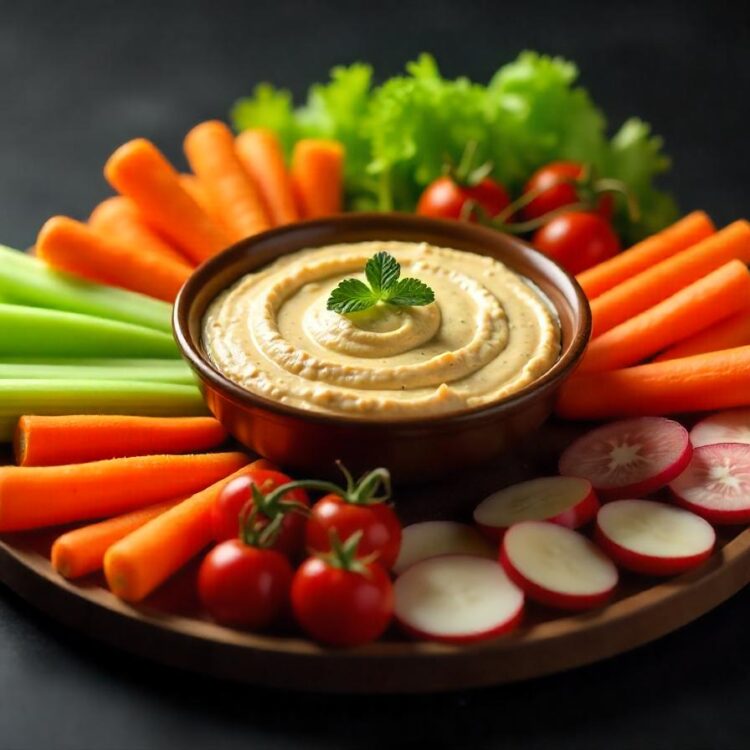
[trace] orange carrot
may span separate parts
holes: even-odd
[[[579,372],[596,372],[629,366],[652,356],[666,347],[703,330],[730,315],[746,308],[750,299],[750,272],[742,262],[736,260],[728,263],[647,310],[602,334],[591,343],[581,364]]]
[[[233,133],[225,124],[214,120],[199,124],[188,133],[184,141],[184,150],[192,170],[202,183],[235,242],[270,228],[271,222],[260,193],[252,178],[245,170],[236,153]]]
[[[104,559],[104,570],[110,589],[119,597],[128,601],[138,601],[144,598],[197,554],[212,541],[211,509],[220,490],[234,477],[243,474],[248,469],[243,469],[185,500],[130,534],[109,548]]]
[[[715,233],[715,228],[710,218],[703,211],[694,211],[667,228],[640,242],[623,252],[581,273],[576,277],[587,296],[591,300],[626,280]]]
[[[303,217],[307,219],[327,216],[340,213],[342,209],[344,148],[336,141],[317,139],[304,139],[297,142],[294,147],[291,164],[291,179],[299,200]]]
[[[750,345],[750,309],[746,309],[719,322],[663,351],[654,361],[663,361],[691,356],[698,354]]]
[[[570,419],[599,419],[624,416],[658,415],[729,408],[750,405],[750,345],[737,348],[606,372],[574,375],[561,387],[556,410],[560,416]]]
[[[107,517],[194,492],[205,487],[245,465],[249,459],[242,453],[216,453],[199,455],[162,455],[121,458],[73,465],[38,467],[0,466],[0,532],[25,530],[71,522]]]
[[[223,227],[223,221],[211,199],[205,187],[195,175],[188,173],[183,173],[179,175],[180,184],[189,193],[198,204],[218,225]]]
[[[89,218],[88,225],[101,235],[109,237],[129,247],[139,254],[146,253],[157,258],[164,258],[181,264],[191,271],[194,265],[178,250],[163,239],[146,224],[133,201],[123,196],[112,196],[99,204],[94,210]]]
[[[79,463],[107,459],[159,454],[195,453],[216,447],[226,440],[228,434],[216,419],[209,417],[180,417],[168,418],[110,415],[68,415],[64,416],[21,416],[14,439],[15,459],[20,466],[46,466]]]
[[[116,286],[145,294],[169,302],[173,302],[182,285],[191,272],[191,268],[184,262],[151,253],[138,246],[123,244],[113,238],[99,233],[82,223],[63,216],[56,216],[48,220],[40,230],[36,245],[36,254],[54,268],[72,273],[90,280]]]
[[[250,174],[257,186],[268,209],[272,222],[278,226],[298,221],[299,217],[290,176],[287,170],[280,142],[273,131],[262,128],[244,130],[235,140],[237,154],[246,171]]]
[[[740,219],[713,235],[636,275],[599,296],[591,302],[593,328],[592,335],[596,337],[663,300],[688,285],[735,258],[750,263],[750,223]]]
[[[149,521],[173,507],[180,501],[168,501],[70,531],[57,538],[52,547],[51,554],[51,564],[63,577],[76,578],[91,573],[102,568],[104,556],[109,547]]]
[[[182,250],[194,262],[199,263],[230,245],[231,241],[227,233],[211,219],[181,185],[178,173],[156,147],[147,139],[135,139],[118,148],[107,161],[104,170],[105,177],[117,191],[133,200],[148,223]]]

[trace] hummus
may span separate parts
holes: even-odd
[[[287,405],[316,412],[380,420],[421,417],[488,405],[511,395],[544,374],[560,356],[560,329],[552,305],[534,284],[490,257],[424,244],[380,241],[337,245],[298,251],[242,278],[212,301],[203,323],[203,344],[213,364],[229,379],[260,396]],[[435,302],[421,307],[396,307],[381,303],[367,311],[344,315],[325,309],[330,292],[345,278],[363,278],[366,260],[383,249],[400,262],[403,277],[416,277],[434,289]]]

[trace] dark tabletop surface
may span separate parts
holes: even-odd
[[[584,82],[615,126],[632,113],[645,118],[665,139],[676,164],[667,182],[676,193],[683,209],[704,208],[721,224],[748,214],[750,55],[750,12],[746,3],[581,3],[438,2],[317,3],[313,2],[89,2],[0,0],[0,242],[21,248],[30,245],[42,220],[57,212],[83,218],[107,192],[100,168],[114,147],[138,134],[152,139],[179,162],[181,137],[200,119],[224,116],[231,102],[261,79],[285,84],[298,94],[336,63],[360,59],[371,61],[381,75],[391,75],[421,50],[434,51],[445,72],[486,80],[498,65],[528,47],[576,59]],[[221,683],[163,668],[97,645],[52,623],[0,586],[0,748],[276,748],[392,746],[428,741],[439,747],[610,748],[744,748],[750,746],[750,591],[745,591],[690,626],[637,651],[575,672],[512,686],[434,696],[368,699],[279,693]]]

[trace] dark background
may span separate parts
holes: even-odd
[[[667,179],[684,209],[705,208],[720,224],[748,214],[750,55],[750,14],[747,3],[590,3],[411,2],[329,3],[301,2],[27,2],[1,0],[0,19],[0,242],[22,248],[31,244],[43,219],[57,212],[83,218],[107,192],[100,168],[114,147],[135,136],[148,136],[179,162],[182,135],[200,119],[225,116],[232,101],[263,79],[286,85],[298,95],[336,63],[365,59],[385,78],[423,50],[434,52],[446,75],[465,74],[482,82],[525,47],[567,56],[578,62],[584,83],[616,128],[628,115],[640,115],[664,136],[675,167]],[[437,747],[618,748],[745,748],[750,739],[750,592],[745,592],[683,630],[635,652],[576,672],[514,686],[448,695],[405,698],[340,698],[270,692],[215,682],[154,666],[85,641],[35,613],[7,590],[0,587],[0,748],[262,748],[382,746],[429,741]]]

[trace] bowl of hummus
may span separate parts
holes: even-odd
[[[202,265],[185,284],[174,306],[174,330],[180,348],[199,379],[208,407],[242,444],[284,467],[321,476],[332,472],[337,458],[355,471],[386,465],[397,480],[423,480],[493,459],[508,446],[539,426],[550,415],[557,389],[580,361],[590,334],[590,310],[575,280],[549,259],[516,238],[477,225],[396,214],[351,214],[272,230],[240,242]]]

